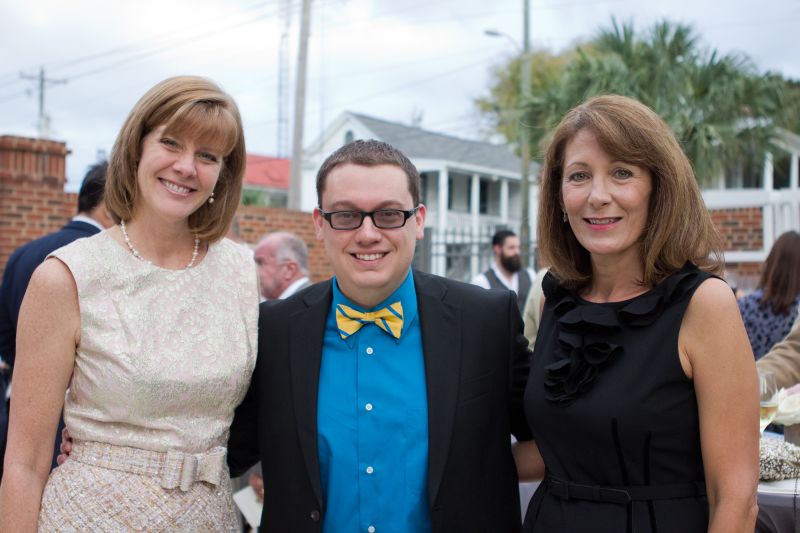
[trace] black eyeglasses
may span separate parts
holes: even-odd
[[[382,229],[394,229],[403,227],[408,219],[417,212],[420,206],[418,206],[410,210],[390,209],[381,209],[370,212],[356,211],[339,211],[327,212],[320,210],[321,214],[329,223],[332,229],[341,230],[351,230],[359,228],[363,223],[365,217],[370,217],[375,227]]]

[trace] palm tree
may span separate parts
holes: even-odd
[[[544,125],[532,132],[532,153],[537,153],[548,132],[570,108],[595,95],[613,93],[634,97],[654,109],[671,127],[692,161],[700,184],[709,185],[718,181],[725,169],[739,160],[744,153],[764,154],[774,133],[775,121],[779,116],[786,81],[775,75],[759,75],[751,61],[743,55],[723,54],[702,47],[699,38],[690,26],[663,21],[656,24],[643,34],[638,34],[631,23],[621,23],[612,18],[611,27],[600,30],[595,38],[568,54],[558,70],[547,74],[547,83],[540,83],[530,100],[521,104],[525,110],[524,123]]]

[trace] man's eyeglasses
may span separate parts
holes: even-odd
[[[351,230],[359,228],[363,223],[365,217],[370,217],[375,227],[382,229],[394,229],[403,227],[408,219],[418,211],[419,205],[411,210],[389,209],[381,209],[370,212],[356,211],[339,211],[327,212],[320,210],[323,218],[327,220],[332,228],[338,230]]]

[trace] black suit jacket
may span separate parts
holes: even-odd
[[[5,267],[2,284],[0,288],[0,355],[7,362],[13,365],[15,354],[15,342],[17,323],[21,303],[32,275],[37,266],[42,263],[49,253],[77,239],[94,235],[100,231],[96,226],[82,221],[70,221],[61,229],[25,244],[12,253]]]
[[[520,530],[520,511],[516,470],[510,450],[510,433],[522,440],[530,438],[522,410],[522,400],[530,353],[522,333],[522,323],[512,292],[484,289],[415,271],[414,275],[422,337],[427,387],[429,439],[428,492],[433,532],[514,532]],[[321,532],[325,509],[321,486],[317,445],[317,396],[324,330],[332,298],[331,280],[303,290],[286,300],[260,304],[258,358],[251,385],[243,403],[236,409],[229,445],[229,463],[235,476],[260,459],[262,463],[265,491],[261,530],[267,532]]]

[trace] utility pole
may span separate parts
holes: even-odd
[[[288,140],[289,134],[290,82],[291,71],[289,61],[289,36],[291,24],[291,0],[281,0],[280,17],[282,27],[279,45],[279,58],[277,112],[278,119],[277,130],[277,157],[285,157],[289,156]]]
[[[56,84],[64,84],[68,81],[64,79],[49,79],[45,77],[44,67],[40,67],[38,75],[33,75],[19,74],[24,79],[33,80],[37,82],[38,98],[38,134],[40,138],[45,139],[49,138],[50,134],[50,117],[45,112],[45,92],[46,86]]]
[[[529,27],[529,0],[523,0],[523,40],[521,64],[520,89],[521,96],[519,110],[519,138],[521,153],[521,175],[520,179],[521,211],[520,241],[521,245],[521,256],[524,266],[528,266],[530,261],[530,229],[529,210],[530,196],[529,191],[530,145],[528,126],[525,122],[524,106],[528,102],[531,95],[531,65]]]
[[[292,148],[291,172],[288,195],[288,208],[296,210],[300,209],[300,194],[302,174],[303,140],[305,97],[308,45],[310,30],[311,0],[303,0],[302,9],[296,83],[293,143]]]

